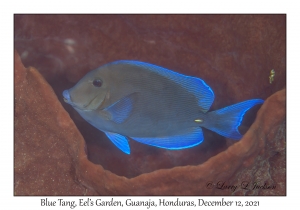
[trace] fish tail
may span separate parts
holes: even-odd
[[[207,113],[207,117],[203,126],[204,127],[230,139],[238,140],[242,138],[242,136],[239,132],[238,129],[247,110],[258,104],[262,104],[264,101],[260,99],[252,99],[254,100],[249,100],[238,103],[218,110]]]

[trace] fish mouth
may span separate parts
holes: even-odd
[[[91,105],[101,93],[97,94],[88,104],[84,105],[82,110],[85,111],[92,111],[96,110],[104,104],[108,97],[107,96],[109,95],[108,92],[106,92],[104,98],[96,108],[92,109],[87,109],[87,107]]]
[[[83,111],[93,111],[97,109],[103,105],[108,97],[106,96],[110,95],[106,93],[103,100],[100,103],[98,107],[97,105],[97,107],[93,109],[89,109],[88,107],[95,101],[100,94],[100,93],[95,96],[91,101],[82,107],[79,106],[73,102],[72,103],[71,97],[68,90],[64,90],[66,91],[63,91],[63,98],[64,102],[68,103],[69,104],[75,108],[80,110]]]
[[[71,101],[71,98],[68,90],[64,90],[63,93],[63,99],[65,103],[69,104],[73,107],[77,109],[82,109],[79,107]]]
[[[71,104],[72,103],[70,97],[69,91],[68,90],[64,90],[63,93],[63,99],[65,103]]]
[[[64,96],[63,99],[65,103],[70,103],[68,101]]]

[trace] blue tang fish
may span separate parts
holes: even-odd
[[[141,143],[166,149],[176,150],[193,147],[200,144],[204,139],[201,127],[206,128],[228,138],[237,140],[242,137],[238,130],[239,126],[246,111],[255,105],[264,103],[262,99],[247,100],[212,112],[208,112],[214,100],[214,94],[211,88],[201,79],[180,74],[162,67],[147,63],[136,61],[125,61],[113,62],[100,67],[86,74],[73,88],[63,91],[64,101],[72,106],[85,120],[98,129],[104,132],[109,139],[121,150],[126,154],[130,154],[130,147],[128,141],[128,137]]]

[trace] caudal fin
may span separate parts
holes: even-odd
[[[250,100],[238,103],[212,112],[207,113],[207,117],[204,123],[203,122],[203,127],[204,127],[217,133],[223,136],[233,139],[238,140],[242,138],[242,135],[239,133],[238,128],[240,125],[244,116],[245,112],[254,106],[258,104],[262,104],[264,101],[260,99],[252,99],[254,100]]]

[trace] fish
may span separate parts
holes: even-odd
[[[64,101],[73,107],[81,116],[85,120],[100,131],[104,132],[114,145],[126,154],[130,154],[129,139],[148,145],[170,150],[177,150],[189,148],[196,146],[202,143],[204,139],[202,127],[208,129],[228,138],[235,140],[240,140],[242,136],[238,130],[244,115],[247,110],[258,104],[262,104],[265,101],[261,99],[253,99],[241,102],[221,109],[208,112],[214,100],[214,93],[210,86],[203,80],[196,77],[184,75],[168,69],[153,64],[132,60],[121,60],[109,63],[99,67],[89,72],[76,83],[74,87],[63,91],[63,97]]]

